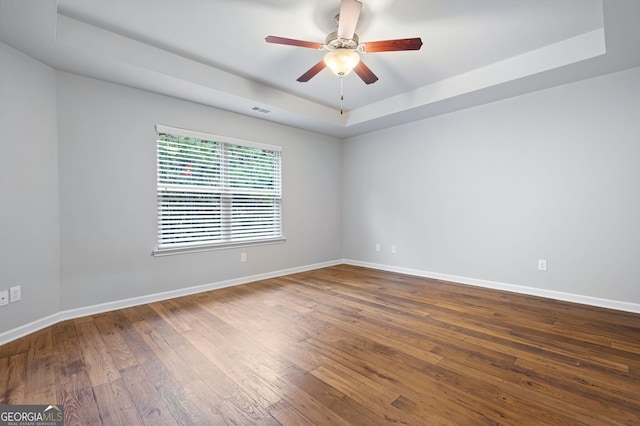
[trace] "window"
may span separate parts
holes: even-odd
[[[240,245],[283,241],[281,218],[281,147],[238,140],[197,132],[157,125],[157,136],[158,249],[153,254],[161,254]]]

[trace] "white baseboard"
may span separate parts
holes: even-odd
[[[419,270],[388,265],[365,262],[347,259],[343,259],[342,263],[352,265],[422,277],[488,288],[542,297],[558,300],[605,308],[634,313],[640,313],[640,304],[626,302],[581,295],[512,284],[491,281]]]
[[[346,264],[434,279],[536,296],[600,307],[635,313],[640,313],[640,304],[599,298],[511,284],[445,274],[388,265],[365,262],[348,259],[337,260],[270,272],[207,284],[105,303],[62,311],[7,331],[0,334],[0,345],[4,344],[62,321],[81,317],[174,298],[252,282],[342,264]]]
[[[342,260],[331,261],[248,276],[207,284],[131,298],[62,311],[34,321],[7,331],[0,333],[0,345],[7,343],[62,321],[145,304],[223,288],[296,273],[342,264]]]

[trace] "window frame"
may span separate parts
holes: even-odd
[[[191,130],[157,124],[155,128],[156,166],[156,248],[152,251],[152,256],[159,256],[224,249],[247,246],[282,243],[287,240],[284,236],[283,221],[282,172],[282,147],[278,146]],[[161,183],[160,176],[160,134],[198,139],[219,144],[220,154],[225,160],[229,159],[222,154],[233,146],[255,148],[278,153],[277,166],[279,170],[277,178],[277,195],[271,199],[277,201],[279,212],[277,216],[279,223],[279,236],[245,239],[229,239],[217,242],[201,242],[162,244],[162,219],[161,196],[162,191],[169,192],[181,185]],[[220,228],[232,227],[232,215],[222,215],[223,210],[222,204],[234,198],[239,199],[243,196],[232,188],[224,175],[230,171],[227,161],[220,160],[220,181],[218,190],[211,193],[219,194],[220,200]],[[264,195],[257,190],[241,191],[245,197]],[[203,185],[202,193],[211,191],[212,186]]]

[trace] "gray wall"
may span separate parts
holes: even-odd
[[[58,72],[58,91],[62,273],[62,309],[71,309],[247,276],[341,259],[341,144],[340,140],[163,96],[65,73]],[[283,150],[283,214],[286,243],[161,257],[150,256],[156,244],[156,156],[154,127],[156,123],[282,146]],[[240,251],[247,253],[248,261],[240,264]]]
[[[530,287],[640,304],[640,289],[637,264],[640,257],[640,77],[640,68],[534,93],[349,139],[343,143],[343,254],[346,259]],[[548,272],[537,272],[537,258],[548,259]],[[397,245],[397,254],[390,253],[390,245]],[[375,243],[383,244],[380,252],[375,251]]]
[[[60,308],[60,257],[56,99],[56,83],[54,70],[36,61],[0,41],[0,158],[0,291],[16,285],[21,286],[23,300],[0,308],[0,333],[58,312]]]
[[[151,93],[55,71],[0,42],[0,148],[0,290],[21,284],[23,300],[0,309],[0,334],[57,312],[342,259],[518,285],[640,304],[635,262],[640,254],[640,121],[640,68],[514,98],[342,141],[332,138]],[[283,146],[283,170],[285,243],[154,258],[151,254],[156,242],[155,167],[155,124],[164,124]],[[549,260],[549,272],[535,271],[538,257]],[[248,253],[248,262],[240,263],[240,251]]]

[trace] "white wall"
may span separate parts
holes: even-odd
[[[72,309],[248,276],[341,259],[341,142],[336,139],[192,103],[66,73],[58,72],[58,91],[62,275],[62,309]],[[161,124],[283,146],[283,214],[286,243],[161,257],[150,256],[156,244],[156,154],[154,125]],[[240,263],[240,251],[247,252],[248,262]]]
[[[640,257],[640,77],[640,68],[534,93],[349,139],[344,142],[343,163],[343,249],[345,258],[380,265],[530,287],[591,297],[640,304],[640,289],[637,264]],[[548,259],[548,272],[537,272],[537,258]],[[382,243],[382,252],[375,252],[375,243]],[[390,245],[397,245],[397,254],[390,254]]]
[[[56,98],[56,83],[54,70],[38,62],[0,41],[0,158],[0,291],[16,285],[21,285],[22,301],[0,307],[0,333],[57,312],[60,307],[60,256]]]

